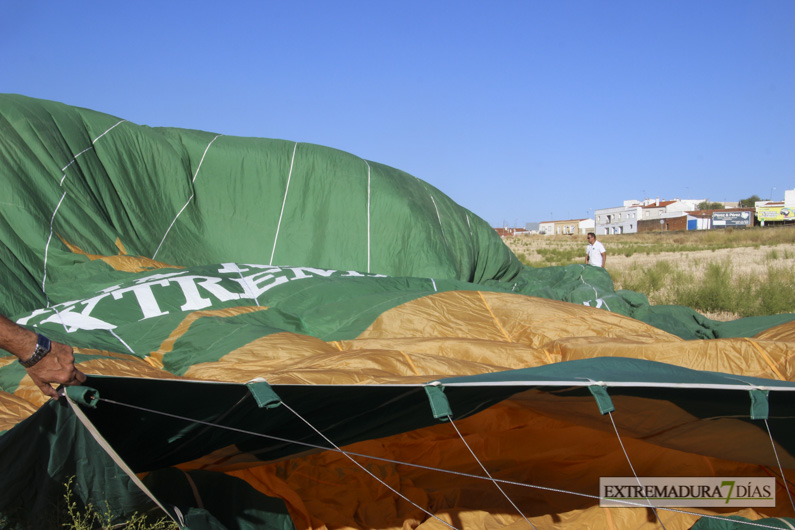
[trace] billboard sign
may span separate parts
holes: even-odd
[[[748,211],[741,211],[737,212],[712,212],[712,224],[714,228],[749,226],[752,226],[752,213]]]
[[[795,219],[795,209],[787,207],[759,207],[757,210],[757,218],[761,221],[778,221],[791,220]]]

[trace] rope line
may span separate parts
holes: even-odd
[[[442,222],[439,210],[435,200],[433,196],[429,192],[429,195],[434,206],[438,221],[445,245],[451,252],[450,245],[446,236]]]
[[[52,237],[55,217],[63,201],[66,196],[66,192],[64,191],[59,201],[54,210],[50,220],[50,229],[49,234],[45,248],[43,270],[43,276],[41,289],[45,297],[47,307],[50,307],[50,302],[49,297],[47,294],[45,286],[47,277],[47,265],[49,248]]]
[[[633,474],[638,484],[642,490],[643,486],[640,480],[629,457],[615,423],[612,412],[608,412],[612,425],[622,450]],[[648,497],[645,494],[644,497],[649,506],[652,510],[663,529],[665,529],[665,526],[655,508]]]
[[[45,247],[44,253],[43,276],[41,288],[46,300],[46,306],[50,308],[50,301],[45,288],[47,273],[47,269],[48,253],[53,233],[55,217],[66,195],[66,191],[64,191],[54,210],[50,220],[50,232]],[[91,145],[78,153],[60,170],[63,174],[59,182],[59,187],[63,187],[63,184],[66,178],[66,171],[80,156],[88,151],[93,149],[94,144],[100,139],[117,126],[128,120],[120,120],[91,141]]]
[[[133,349],[116,333],[112,329],[108,329],[109,332],[123,345],[124,345],[131,354],[135,355],[135,353]]]
[[[281,404],[319,435],[327,442],[334,447],[335,450],[340,452],[348,458],[354,464],[385,487],[429,516],[441,522],[451,528],[456,528],[415,503],[382,480],[364,467],[347,453],[343,451],[320,431],[285,403],[282,400]]]
[[[494,479],[484,465],[476,455],[468,443],[455,424],[452,417],[448,415],[447,418],[466,448],[467,448],[472,456],[479,465],[489,479],[506,499],[513,507],[531,527],[537,530],[537,528],[525,515]]]
[[[286,186],[279,218],[278,220],[276,232],[274,239],[273,247],[269,265],[272,265],[275,253],[275,250],[279,234],[286,203],[287,197],[294,165],[295,156],[298,144],[297,141],[294,145]]]
[[[167,236],[179,217],[193,199],[195,195],[195,189],[193,189],[190,196],[172,221],[165,233],[152,258],[154,261]],[[205,149],[190,183],[195,183],[197,177],[206,155],[210,147],[221,135],[219,134],[214,137],[208,144]]]
[[[367,272],[371,273],[371,169],[368,162],[365,159],[364,161],[367,166]]]
[[[376,461],[398,465],[478,480],[489,480],[482,476],[456,471],[380,457],[310,443],[246,430],[182,416],[100,397],[99,401],[147,412],[163,416],[257,437],[325,451],[332,451],[347,455],[371,459]],[[493,481],[502,484],[576,496],[601,501],[603,497],[595,495],[538,485],[523,483],[504,479],[494,478]],[[692,516],[724,521],[725,517],[694,512],[668,507],[659,506],[660,510]],[[631,501],[611,498],[611,501],[627,505],[627,507],[648,508],[648,505]],[[753,527],[780,530],[780,528],[759,523],[742,521],[732,521],[738,523]]]
[[[795,504],[793,500],[787,480],[784,474],[783,470],[775,444],[772,435],[768,422],[767,418],[764,419],[765,424],[771,443],[776,460],[778,465],[779,471],[781,475],[784,487],[786,489],[789,499],[789,500],[794,512],[795,512]]]

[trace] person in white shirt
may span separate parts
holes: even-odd
[[[589,243],[586,250],[585,262],[590,265],[604,267],[606,262],[606,250],[601,242],[597,241],[595,233],[589,232],[587,235],[587,239]]]

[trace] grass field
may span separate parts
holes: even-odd
[[[630,234],[598,237],[608,250],[606,268],[612,277],[616,290],[627,289],[646,294],[652,304],[673,304],[691,307],[713,319],[729,320],[741,317],[795,312],[795,227],[710,230],[704,231]],[[535,267],[558,266],[584,262],[585,236],[552,236],[528,235],[505,238],[505,242],[525,264]]]

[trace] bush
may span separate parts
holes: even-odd
[[[686,284],[677,286],[674,303],[678,305],[684,305],[700,311],[738,313],[736,290],[732,290],[733,286],[731,266],[721,263],[710,263],[702,281],[693,288]]]
[[[70,530],[109,530],[113,529],[124,530],[178,530],[178,525],[166,517],[154,518],[146,514],[133,514],[129,520],[116,523],[117,517],[113,515],[107,502],[104,510],[101,514],[93,505],[81,506],[73,499],[72,484],[75,477],[71,477],[65,485],[65,494],[67,522],[61,525]]]
[[[749,315],[769,315],[795,312],[795,286],[792,282],[791,279],[795,273],[795,268],[791,269],[768,267],[767,276],[764,280],[757,280],[757,290],[755,298],[758,302],[749,313]]]

